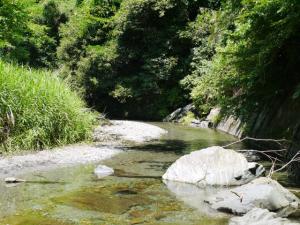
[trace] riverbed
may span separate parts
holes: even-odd
[[[211,209],[202,201],[204,197],[217,191],[213,188],[201,190],[192,185],[169,182],[162,182],[161,177],[170,164],[182,155],[195,150],[210,146],[228,144],[236,139],[232,136],[212,130],[187,127],[168,123],[151,123],[168,131],[159,139],[137,144],[131,143],[123,147],[123,152],[103,161],[39,171],[29,172],[21,177],[29,182],[12,187],[7,187],[4,183],[0,183],[0,224],[19,225],[47,225],[53,224],[57,225],[80,224],[84,225],[113,224],[191,224],[216,225],[227,224],[230,216]],[[97,164],[104,164],[115,169],[114,175],[99,179],[92,173]]]

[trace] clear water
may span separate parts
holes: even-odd
[[[141,145],[128,147],[125,152],[100,163],[115,168],[115,175],[98,180],[93,174],[96,164],[76,166],[67,168],[61,168],[42,172],[38,171],[21,177],[33,182],[24,183],[13,187],[6,187],[4,183],[0,183],[0,225],[44,225],[53,224],[57,225],[78,224],[87,225],[112,224],[188,224],[219,225],[228,223],[229,216],[210,209],[203,201],[204,197],[216,191],[215,189],[200,190],[192,185],[182,184],[170,182],[164,183],[160,178],[169,165],[183,154],[205,147],[216,145],[223,145],[235,140],[232,136],[212,130],[186,127],[167,123],[156,123],[154,124],[168,130],[168,134],[160,139]]]

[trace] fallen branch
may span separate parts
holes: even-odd
[[[236,150],[239,152],[253,152],[264,155],[266,157],[272,162],[272,165],[268,174],[268,177],[272,177],[273,174],[281,171],[290,165],[291,163],[296,162],[300,162],[300,151],[299,151],[287,162],[282,166],[280,168],[276,169],[276,163],[279,162],[284,163],[283,161],[278,158],[279,157],[283,157],[282,153],[288,151],[286,150],[288,149],[284,148],[283,149],[273,150]],[[225,148],[231,146],[235,144],[240,143],[246,140],[262,141],[267,142],[275,142],[281,147],[283,142],[287,143],[291,143],[292,142],[286,139],[263,139],[248,137],[246,137],[231,143],[224,146],[222,147]],[[277,157],[273,156],[276,155]]]
[[[295,162],[299,162],[300,160],[300,158],[298,158],[296,157],[300,155],[300,151],[298,151],[292,158],[292,159],[280,168],[276,170],[273,171],[275,172],[273,173],[278,172],[282,170],[292,163]]]
[[[237,196],[240,200],[241,204],[243,200],[243,196],[238,194],[238,193],[234,191],[230,191]]]

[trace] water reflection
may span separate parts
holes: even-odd
[[[192,207],[198,209],[199,212],[205,215],[208,215],[216,217],[224,217],[228,216],[222,213],[219,213],[214,210],[205,202],[208,197],[214,195],[223,188],[211,187],[201,188],[196,186],[196,185],[165,180],[163,182],[165,183],[167,187],[179,200]]]

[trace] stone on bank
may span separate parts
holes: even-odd
[[[215,146],[200,150],[199,150],[183,156],[170,166],[163,176],[163,179],[195,184],[200,186],[213,185],[227,186],[236,185],[241,185],[249,182],[264,173],[264,168],[260,165],[256,163],[249,163],[244,155],[233,150],[225,149],[219,146]]]

